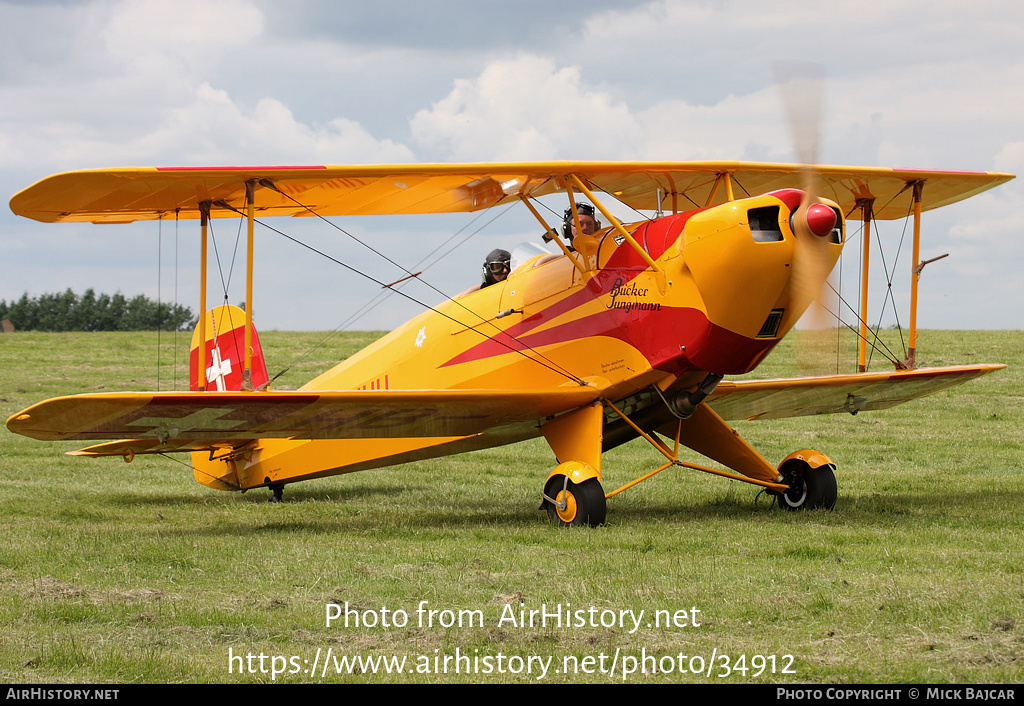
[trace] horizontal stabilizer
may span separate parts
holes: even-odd
[[[1003,364],[981,364],[975,365],[828,376],[721,382],[706,402],[725,420],[746,420],[780,418],[846,412],[854,414],[860,411],[884,409],[958,385],[990,372],[1005,368]]]

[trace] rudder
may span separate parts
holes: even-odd
[[[211,391],[240,391],[243,379],[246,314],[241,308],[231,305],[221,305],[206,312],[206,339],[203,381],[205,389]],[[253,388],[260,389],[270,381],[255,325],[253,325],[251,345],[251,380]],[[199,326],[198,323],[192,337],[190,355],[190,390],[199,391]]]

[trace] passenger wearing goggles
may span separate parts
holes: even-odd
[[[508,276],[510,271],[510,260],[511,256],[509,252],[501,249],[495,249],[488,254],[482,268],[483,281],[481,287],[481,289],[505,280]]]

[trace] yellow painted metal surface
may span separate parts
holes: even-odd
[[[601,480],[600,471],[585,462],[579,461],[567,461],[558,464],[548,476],[545,485],[554,478],[567,478],[571,482],[578,485],[590,479],[594,479]]]
[[[541,431],[559,462],[582,462],[595,470],[596,476],[600,481],[601,457],[601,437],[603,425],[603,411],[600,404],[591,404],[561,416],[543,425]]]

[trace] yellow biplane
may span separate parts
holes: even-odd
[[[668,467],[683,466],[762,486],[786,508],[832,508],[838,495],[833,461],[817,450],[799,449],[775,465],[760,456],[728,421],[882,409],[950,387],[1002,367],[997,364],[921,369],[914,365],[916,323],[912,310],[910,357],[894,371],[771,380],[724,380],[753,370],[796,324],[831,271],[846,240],[846,221],[914,217],[916,267],[922,212],[959,201],[1014,178],[1009,174],[814,166],[815,192],[802,187],[805,166],[735,162],[658,163],[554,162],[548,163],[115,169],[62,173],[44,179],[11,198],[14,213],[45,222],[119,223],[172,216],[201,220],[202,268],[200,312],[206,312],[206,244],[209,219],[246,215],[249,227],[248,268],[245,322],[235,325],[236,351],[226,358],[217,341],[229,312],[216,309],[200,317],[193,343],[193,392],[80,394],[43,401],[9,418],[9,430],[38,439],[100,442],[73,454],[131,458],[140,453],[190,452],[196,480],[214,489],[243,491],[268,486],[277,500],[287,483],[492,447],[544,436],[558,463],[542,485],[542,503],[554,522],[569,525],[603,523],[608,497]],[[295,391],[269,390],[252,321],[253,225],[257,217],[471,212],[520,201],[534,214],[551,245],[517,250],[507,280],[447,299]],[[602,451],[643,436],[666,458],[661,467],[609,494],[602,487]],[[537,211],[535,199],[557,193],[567,194],[567,222],[580,234],[566,245]],[[581,226],[577,199],[594,203],[607,225],[588,236]],[[620,223],[600,199],[656,214],[637,223]],[[679,445],[686,446],[730,470],[679,461]]]

